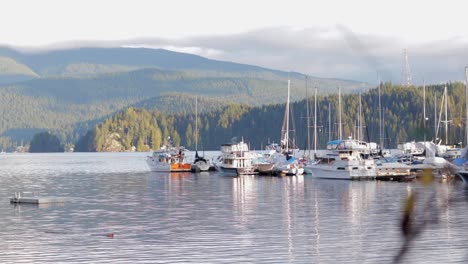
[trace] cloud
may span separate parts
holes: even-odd
[[[394,83],[400,83],[403,64],[403,49],[408,49],[409,60],[413,81],[418,84],[422,83],[423,79],[428,83],[438,83],[453,80],[462,80],[464,68],[468,63],[467,39],[457,37],[424,43],[406,43],[399,39],[383,35],[355,33],[344,25],[337,25],[333,27],[296,28],[288,27],[275,27],[234,34],[194,36],[176,39],[158,38],[142,38],[125,40],[105,41],[72,41],[41,47],[21,47],[22,50],[39,51],[50,49],[64,49],[80,47],[114,47],[118,46],[129,47],[163,48],[175,51],[194,54],[213,59],[256,65],[269,68],[287,71],[294,71],[318,77],[350,79],[372,83],[377,83],[378,74],[382,81],[390,81]]]

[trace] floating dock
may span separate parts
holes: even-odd
[[[44,196],[45,197],[35,196],[22,196],[21,193],[16,192],[14,197],[10,198],[10,203],[17,203],[34,204],[38,204],[59,203],[64,203],[66,199],[62,197]]]

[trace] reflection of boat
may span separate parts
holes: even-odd
[[[146,161],[151,171],[160,172],[176,172],[191,171],[191,164],[185,161],[184,148],[182,147],[173,147],[171,140],[169,136],[167,145],[162,147],[160,150],[154,151],[152,155],[146,157]]]
[[[174,179],[176,179],[190,176],[193,175],[189,172],[185,171],[183,172],[174,172],[170,173],[170,177]]]
[[[242,140],[238,143],[229,143],[221,145],[221,154],[218,158],[218,161],[215,165],[216,167],[221,173],[229,175],[249,175],[256,174],[256,166],[254,166],[253,162],[257,157],[256,153],[250,151],[247,144]]]

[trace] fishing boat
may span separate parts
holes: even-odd
[[[153,151],[152,155],[146,157],[146,161],[151,171],[158,172],[186,172],[191,171],[191,164],[186,161],[185,153],[185,148],[181,147],[174,147],[172,141],[170,137],[168,137],[167,144],[163,146],[160,150]]]
[[[225,175],[235,176],[244,175],[250,175],[257,174],[256,168],[253,161],[257,159],[257,154],[249,149],[248,145],[242,139],[239,143],[234,142],[230,143],[222,144],[220,150],[221,150],[221,154],[218,158],[215,164],[216,169]]]

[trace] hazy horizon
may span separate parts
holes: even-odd
[[[213,59],[253,65],[285,71],[292,71],[318,77],[346,79],[374,83],[379,79],[400,84],[404,64],[403,49],[407,49],[412,79],[415,84],[434,83],[463,80],[464,68],[468,63],[468,36],[464,27],[463,1],[449,0],[443,3],[416,3],[399,0],[384,2],[358,0],[350,2],[337,0],[306,2],[295,0],[285,3],[262,0],[251,2],[245,0],[229,1],[200,0],[195,2],[182,0],[162,1],[139,0],[133,1],[90,1],[65,1],[54,0],[34,1],[20,0],[6,3],[4,9],[8,11],[0,17],[0,45],[7,46],[26,51],[50,50],[83,47],[136,47],[159,48],[194,54]]]

